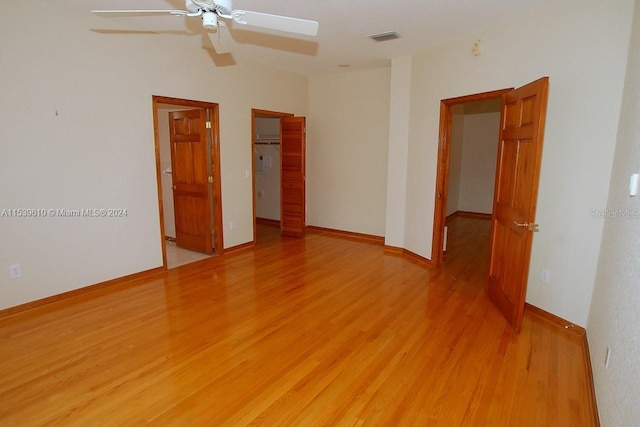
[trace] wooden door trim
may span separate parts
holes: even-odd
[[[477,101],[499,98],[504,94],[514,89],[512,88],[505,88],[486,92],[441,100],[440,105],[439,136],[436,185],[435,192],[434,216],[433,227],[431,259],[431,265],[437,267],[441,265],[443,261],[444,228],[446,220],[446,201],[449,179],[450,153],[452,117],[452,108],[456,105]]]
[[[223,238],[220,160],[219,121],[219,107],[217,103],[161,96],[152,95],[152,104],[156,166],[156,180],[158,195],[158,205],[160,225],[160,242],[162,250],[163,269],[167,271],[167,257],[165,245],[165,225],[162,189],[162,173],[160,163],[160,141],[158,125],[158,104],[167,104],[179,107],[192,107],[205,109],[210,112],[211,129],[209,129],[211,141],[211,162],[213,181],[212,190],[213,206],[214,250],[215,256],[224,254]]]
[[[253,239],[252,244],[256,245],[257,239],[256,202],[255,183],[255,163],[254,148],[255,122],[256,116],[260,116],[276,118],[289,117],[293,117],[295,114],[282,112],[252,108],[251,113],[251,161],[252,183],[252,201],[253,223]]]
[[[440,266],[443,260],[443,253],[442,249],[444,237],[445,216],[449,174],[452,115],[452,108],[456,105],[477,101],[499,98],[504,94],[514,89],[512,88],[506,88],[497,90],[441,100],[440,106],[439,137],[437,168],[434,214],[434,222],[432,244],[432,253],[431,262],[433,266]]]

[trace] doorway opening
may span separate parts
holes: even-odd
[[[281,222],[281,117],[293,117],[294,114],[256,109],[252,109],[252,120],[251,124],[252,134],[252,150],[253,188],[254,244],[258,239],[258,226],[280,228]]]
[[[535,219],[549,81],[549,77],[543,77],[516,89],[507,89],[441,101],[440,132],[435,199],[432,262],[437,266],[442,265],[448,189],[450,178],[453,107],[458,104],[500,97],[502,102],[499,131],[489,245],[489,260],[487,274],[487,295],[516,332],[520,331],[524,310],[533,235],[538,229]]]
[[[440,135],[439,140],[432,252],[432,265],[439,266],[443,263],[448,248],[447,239],[450,231],[448,225],[455,226],[458,218],[468,218],[480,220],[489,220],[492,213],[496,166],[496,156],[498,146],[502,95],[513,89],[503,89],[489,92],[442,100],[440,111]]]
[[[205,258],[214,254],[221,255],[223,251],[218,104],[191,100],[158,96],[152,96],[154,128],[160,233],[164,270]]]

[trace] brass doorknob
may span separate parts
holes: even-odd
[[[516,221],[514,221],[514,225],[517,227],[522,228],[526,228],[530,231],[537,232],[539,231],[539,226],[538,224],[525,222],[526,223],[519,223]]]

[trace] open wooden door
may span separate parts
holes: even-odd
[[[305,233],[305,156],[306,122],[305,117],[281,117],[281,232],[282,236],[303,237]]]
[[[548,76],[503,95],[503,102],[495,186],[490,249],[489,277],[487,287],[488,295],[517,333],[520,331],[523,316],[533,234],[537,229],[537,224],[534,224],[541,159],[548,87]]]
[[[176,232],[176,244],[181,247],[202,252],[209,254],[213,253],[211,229],[211,205],[209,195],[209,178],[207,148],[206,109],[201,109],[194,110],[170,112],[169,117],[170,139],[171,149],[172,177]]]

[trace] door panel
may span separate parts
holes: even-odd
[[[516,332],[520,330],[524,308],[535,217],[548,87],[548,78],[545,77],[504,95],[498,155],[490,247],[489,277],[486,292]]]
[[[305,157],[306,121],[304,117],[282,117],[281,122],[281,235],[296,237],[303,237],[305,232]]]
[[[169,112],[170,139],[172,154],[172,173],[173,193],[176,228],[176,244],[181,247],[202,252],[209,254],[213,253],[211,231],[211,206],[209,196],[206,115],[206,110],[202,109],[196,110]]]

